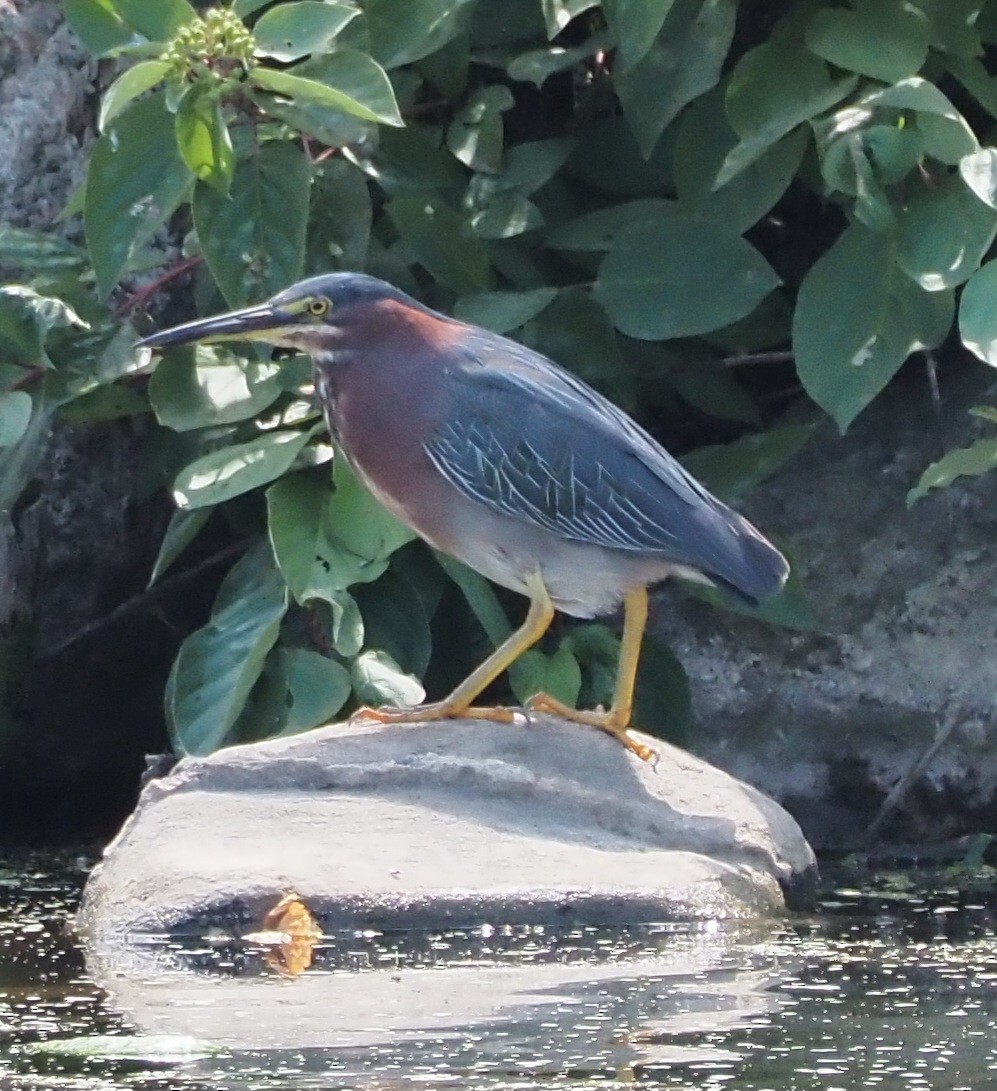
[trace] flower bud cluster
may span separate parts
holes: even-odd
[[[221,69],[230,69],[233,64],[247,63],[252,57],[256,43],[251,33],[234,12],[220,7],[206,11],[204,16],[193,20],[179,29],[162,55],[162,60],[168,63],[181,76],[200,68],[214,69],[221,61]]]

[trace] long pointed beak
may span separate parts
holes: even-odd
[[[265,335],[286,326],[291,317],[266,303],[220,315],[190,322],[157,332],[139,341],[137,347],[159,348],[196,342],[205,343],[234,340],[268,340]]]

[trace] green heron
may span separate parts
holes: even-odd
[[[570,372],[518,343],[435,312],[389,284],[365,274],[335,273],[300,281],[263,304],[167,329],[140,342],[154,348],[194,342],[257,341],[304,351],[314,360],[316,391],[334,440],[372,494],[430,545],[457,558],[496,583],[530,597],[525,622],[444,700],[414,708],[363,709],[359,714],[386,722],[410,722],[468,715],[509,721],[511,710],[473,707],[474,700],[548,629],[556,610],[582,619],[604,614],[624,603],[622,645],[610,710],[578,711],[540,693],[527,702],[528,710],[547,711],[606,731],[643,759],[653,753],[628,735],[638,659],[647,617],[648,587],[674,575],[727,588],[742,599],[756,603],[780,591],[788,573],[787,561],[749,522],[716,499],[632,419]]]

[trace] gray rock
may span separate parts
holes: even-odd
[[[757,917],[784,909],[784,891],[801,898],[815,883],[815,859],[792,817],[763,795],[680,750],[661,744],[658,770],[636,759],[603,734],[548,718],[508,725],[468,721],[403,726],[334,725],[305,735],[227,749],[207,758],[185,758],[169,776],[145,786],[137,808],[87,883],[79,924],[92,944],[113,943],[125,933],[182,930],[221,921],[257,922],[285,888],[293,888],[319,916],[324,928],[471,925],[500,919],[544,923],[615,923],[643,920]]]
[[[698,719],[692,742],[698,753],[772,795],[791,810],[817,848],[857,846],[883,798],[953,716],[958,724],[905,802],[892,833],[918,842],[953,834],[997,799],[997,752],[991,738],[997,688],[997,657],[992,656],[997,602],[997,474],[963,480],[907,509],[904,498],[929,462],[987,429],[966,412],[972,405],[993,402],[992,372],[982,368],[948,376],[941,413],[934,412],[923,374],[915,369],[876,401],[842,438],[829,425],[785,470],[753,492],[745,508],[758,525],[788,547],[816,609],[817,630],[806,633],[777,630],[676,596],[655,620],[689,671]]]

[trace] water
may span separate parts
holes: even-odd
[[[383,1088],[528,1089],[643,1085],[666,1088],[811,1089],[979,1089],[997,1085],[997,921],[992,893],[940,888],[925,894],[902,878],[867,889],[831,888],[817,915],[770,927],[652,927],[555,931],[501,924],[471,933],[346,933],[321,938],[313,967],[292,981],[266,968],[259,944],[217,930],[205,936],[146,938],[112,966],[89,967],[67,928],[85,872],[75,861],[35,858],[0,870],[0,1090],[41,1089],[252,1089]],[[92,1035],[115,1035],[91,1056],[66,1056],[48,1049]]]

